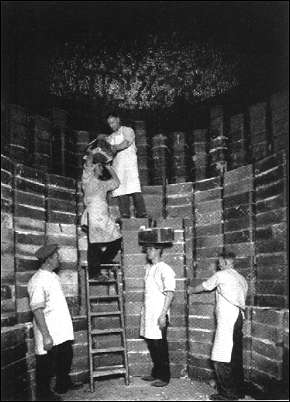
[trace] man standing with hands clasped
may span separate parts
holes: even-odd
[[[237,400],[244,397],[243,355],[242,344],[243,336],[242,329],[244,316],[245,304],[248,287],[246,279],[234,269],[234,263],[235,255],[232,253],[224,253],[219,256],[219,266],[220,270],[196,287],[189,287],[188,294],[199,293],[205,291],[210,291],[216,288],[216,313],[217,325],[211,357],[213,362],[217,379],[217,384],[218,394],[214,394],[210,396],[210,400]]]
[[[55,374],[56,378],[56,382],[55,391],[59,394],[64,394],[70,389],[76,389],[81,387],[81,384],[72,384],[69,374],[73,356],[72,344],[74,337],[72,320],[58,275],[54,271],[60,266],[58,247],[57,243],[43,246],[37,250],[35,256],[41,261],[41,266],[28,282],[28,291],[30,302],[30,306],[33,313],[33,326],[35,346],[36,362],[36,394],[37,400],[50,401],[61,400],[61,397],[57,395],[50,390],[51,377]]]

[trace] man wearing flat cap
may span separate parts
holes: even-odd
[[[49,244],[41,247],[35,254],[41,263],[41,265],[37,272],[32,276],[27,286],[30,302],[30,306],[33,313],[33,326],[35,343],[36,365],[36,386],[37,400],[61,400],[61,397],[50,390],[50,384],[51,378],[55,373],[56,379],[55,393],[62,394],[75,387],[71,382],[69,375],[73,356],[72,343],[74,338],[72,321],[67,304],[58,275],[53,271],[58,268],[60,263],[59,259],[58,244]]]

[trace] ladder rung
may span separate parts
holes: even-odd
[[[124,332],[124,329],[120,328],[113,328],[109,329],[102,329],[104,330],[95,329],[91,330],[91,335],[95,335],[108,334],[113,333]]]
[[[111,348],[96,349],[92,349],[91,352],[93,354],[104,353],[108,353],[121,352],[125,351],[125,348],[123,347],[109,347]]]
[[[118,374],[126,374],[126,370],[124,366],[110,366],[106,367],[99,367],[98,369],[93,371],[93,377],[95,378],[104,376],[108,376]]]
[[[101,284],[110,284],[118,282],[114,279],[104,280],[93,279],[89,279],[89,284],[93,284],[94,283],[99,284],[103,283]]]
[[[103,300],[102,299],[114,298],[118,298],[121,296],[118,294],[116,295],[105,295],[99,296],[95,295],[93,296],[89,296],[90,301],[91,300],[95,299],[99,299]]]
[[[122,264],[118,263],[112,263],[110,264],[100,264],[100,267],[112,267],[119,266]]]
[[[108,316],[113,315],[120,315],[121,313],[121,311],[113,311],[109,312],[92,312],[88,314],[92,317],[94,317]]]

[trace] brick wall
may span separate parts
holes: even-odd
[[[14,166],[10,159],[2,155],[1,156],[1,325],[10,325],[16,321],[15,281],[15,260],[14,256],[15,252],[14,229],[13,210],[13,178]]]
[[[59,243],[63,262],[60,271],[60,277],[70,310],[73,316],[79,313],[79,299],[78,262],[76,226],[76,195],[75,180],[47,174],[40,170],[28,167],[22,164],[16,164],[1,154],[1,218],[2,222],[1,267],[2,282],[1,287],[1,361],[2,395],[5,400],[34,400],[35,372],[33,334],[31,328],[32,315],[29,306],[29,301],[27,291],[27,282],[38,268],[39,263],[33,253],[46,241]],[[88,367],[86,359],[87,343],[86,321],[85,317],[75,317],[74,322],[76,341],[74,345],[74,358],[72,370],[72,376],[80,380],[88,380]]]

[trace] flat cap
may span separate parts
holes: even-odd
[[[58,244],[48,244],[41,247],[36,251],[35,256],[40,260],[44,260],[54,253],[58,248],[59,247]]]

